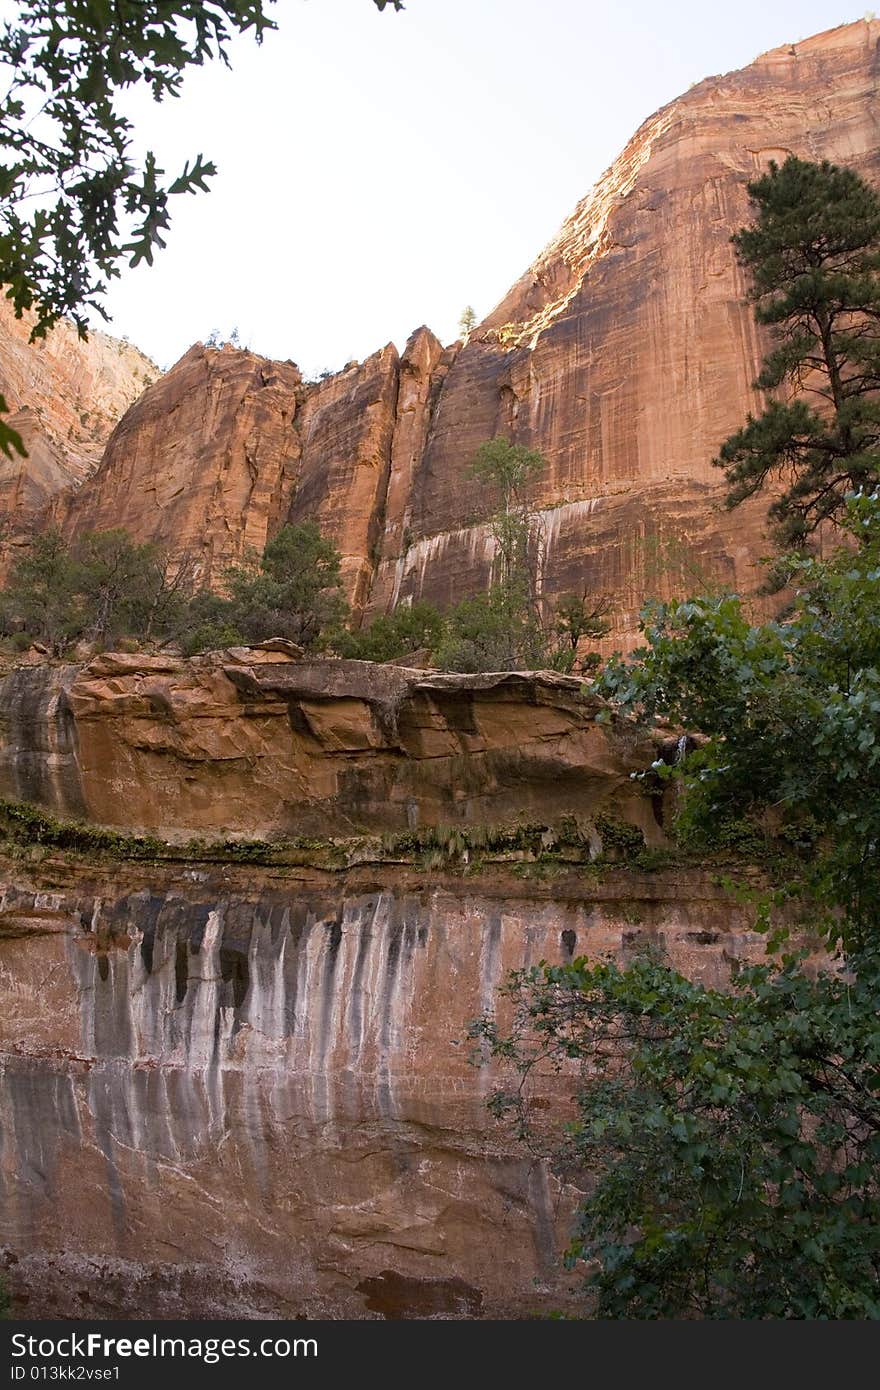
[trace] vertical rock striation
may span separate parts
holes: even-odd
[[[0,1022],[0,1256],[7,1255],[10,1282],[31,1316],[498,1317],[566,1307],[577,1286],[560,1266],[574,1192],[508,1137],[484,1106],[495,1079],[488,1063],[471,1064],[466,1022],[493,1002],[508,970],[588,952],[628,954],[649,942],[708,983],[722,983],[732,960],[752,958],[762,945],[707,875],[570,877],[549,888],[490,872],[469,880],[405,873],[381,886],[306,872],[255,883],[253,870],[178,873],[128,866],[125,892],[96,866],[65,864],[66,889],[23,883],[21,864],[0,866],[0,972],[6,987]],[[545,1103],[559,1104],[567,1080],[547,1078]]]
[[[398,390],[398,352],[391,343],[361,364],[355,363],[316,386],[307,397],[299,422],[302,455],[288,520],[295,523],[314,518],[341,552],[343,581],[355,610],[361,610],[368,599],[381,537],[390,466]]]
[[[224,569],[251,547],[259,551],[283,522],[295,478],[300,447],[294,424],[302,379],[293,362],[279,363],[227,347],[212,349],[198,343],[139,399],[112,434],[100,468],[80,489],[57,503],[54,516],[74,533],[123,526],[140,542],[156,541],[174,556],[189,551],[196,561],[198,578],[215,585],[222,584]]]

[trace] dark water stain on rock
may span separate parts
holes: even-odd
[[[392,1270],[384,1270],[379,1275],[360,1281],[356,1290],[364,1295],[367,1309],[389,1320],[415,1319],[436,1317],[477,1318],[482,1315],[483,1293],[460,1278],[440,1279],[421,1279],[404,1275]]]

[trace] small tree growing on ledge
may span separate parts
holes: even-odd
[[[840,518],[847,492],[873,488],[880,480],[880,195],[853,172],[825,162],[817,164],[791,157],[748,186],[757,220],[733,236],[740,262],[752,273],[756,319],[774,330],[776,345],[766,358],[755,386],[767,392],[788,388],[788,400],[775,399],[721,446],[715,465],[724,468],[729,487],[728,506],[735,506],[762,489],[771,479],[784,479],[787,487],[769,509],[782,546],[799,546],[824,520]]]
[[[535,600],[535,584],[530,561],[529,546],[532,515],[526,496],[528,484],[544,467],[543,455],[498,435],[480,445],[468,466],[468,472],[498,498],[500,505],[488,523],[496,546],[495,574],[489,592],[466,599],[448,613],[444,639],[437,654],[437,663],[446,669],[472,672],[546,665],[545,644]]]
[[[211,596],[212,620],[226,625],[249,641],[260,641],[275,637],[284,637],[307,648],[313,648],[346,620],[348,609],[340,581],[340,554],[332,543],[323,538],[316,523],[310,521],[295,525],[286,525],[265,547],[260,557],[253,553],[242,565],[231,567],[226,575],[230,598],[224,601]]]
[[[472,306],[468,305],[463,310],[459,319],[459,328],[462,338],[466,341],[476,325],[477,321],[476,313]]]
[[[587,595],[563,594],[549,620],[543,618],[535,570],[540,538],[537,517],[527,498],[528,487],[546,465],[542,455],[501,435],[484,442],[472,457],[468,472],[496,494],[501,504],[488,523],[497,549],[492,584],[488,592],[464,599],[447,614],[443,639],[436,654],[436,663],[446,669],[467,672],[545,667],[569,672],[576,666],[578,645],[583,636],[601,636],[609,629],[604,617],[609,604],[600,598],[591,603]],[[595,668],[598,659],[582,658],[583,669]]]

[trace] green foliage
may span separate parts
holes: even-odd
[[[734,594],[648,606],[641,625],[648,644],[628,662],[611,661],[594,688],[648,721],[660,715],[707,738],[675,771],[683,777],[686,795],[680,826],[690,838],[715,844],[734,827],[784,836],[788,845],[801,848],[806,885],[815,898],[845,910],[849,945],[863,945],[880,909],[880,496],[851,499],[845,522],[858,547],[844,547],[830,561],[791,560],[787,574],[797,593],[788,619],[752,626]],[[656,764],[654,771],[664,777],[674,772]],[[829,925],[833,935],[842,927],[836,919]]]
[[[577,655],[578,642],[584,637],[604,634],[609,627],[599,615],[605,611],[605,604],[593,605],[573,595],[563,596],[555,611],[553,629],[548,632],[541,622],[537,607],[531,600],[526,582],[520,575],[506,583],[494,584],[489,591],[461,601],[446,614],[442,637],[434,656],[435,664],[443,670],[471,673],[510,670],[549,669],[567,672],[577,669],[584,673],[595,670],[601,660],[597,654]]]
[[[40,808],[27,803],[0,799],[0,826],[6,839],[30,845],[39,845],[82,852],[104,854],[117,858],[136,859],[164,858],[169,846],[154,836],[137,836],[105,829],[82,822],[59,820]]]
[[[370,626],[358,632],[341,631],[333,637],[332,646],[342,657],[378,662],[390,662],[399,660],[414,652],[424,650],[433,653],[439,645],[443,628],[443,620],[438,610],[427,601],[418,601],[412,604],[402,604],[391,613],[376,618]]]
[[[471,1030],[513,1069],[518,1082],[492,1098],[496,1114],[515,1116],[519,1134],[555,1154],[570,1181],[578,1171],[589,1180],[567,1259],[584,1267],[595,1317],[880,1318],[880,1078],[880,978],[876,962],[864,961],[855,975],[806,974],[797,958],[740,971],[730,992],[690,982],[661,962],[643,957],[624,970],[611,963],[540,967],[513,975],[506,986],[517,1010],[512,1031],[503,1037],[488,1017]],[[577,1116],[562,1145],[537,1131],[530,1081],[549,1067],[575,1071]]]
[[[123,529],[87,534],[71,546],[55,528],[35,537],[28,550],[14,561],[5,586],[0,595],[0,626],[4,632],[41,640],[58,656],[75,640],[85,638],[106,644],[124,637],[165,635],[175,626],[187,598],[187,565],[169,565],[154,545],[136,545]]]
[[[76,594],[75,565],[68,546],[59,531],[52,529],[34,539],[28,551],[13,561],[8,579],[0,597],[0,622],[5,633],[15,632],[18,624],[29,636],[41,639],[57,654],[81,629],[82,615]]]
[[[518,669],[553,669],[570,672],[578,665],[577,650],[582,637],[604,635],[609,626],[604,620],[608,602],[568,593],[560,598],[550,624],[544,621],[534,570],[538,547],[533,535],[535,518],[528,501],[528,488],[545,466],[542,455],[501,435],[484,442],[470,461],[468,471],[492,493],[500,504],[489,523],[495,546],[494,581],[488,592],[463,600],[447,614],[443,637],[434,657],[442,669],[472,673]],[[595,669],[599,657],[584,657],[579,664],[582,670]]]
[[[14,453],[18,453],[21,458],[27,457],[27,452],[20,434],[6,422],[1,417],[9,412],[9,407],[4,396],[0,392],[0,453],[12,460]]]
[[[84,334],[88,308],[101,312],[107,280],[119,274],[119,263],[151,262],[169,224],[169,198],[206,187],[216,167],[199,154],[167,183],[150,150],[139,166],[133,158],[132,125],[120,110],[123,90],[138,83],[148,86],[155,100],[179,96],[186,69],[225,55],[231,35],[252,29],[258,41],[273,27],[260,0],[211,0],[207,3],[158,0],[26,0],[0,30],[0,61],[12,75],[0,108],[0,146],[6,161],[0,177],[0,279],[18,312],[36,310],[35,337],[42,337],[64,314],[72,317]]]
[[[186,654],[275,637],[285,637],[311,649],[338,627],[348,613],[339,578],[340,558],[332,544],[322,539],[314,522],[285,528],[265,547],[262,557],[228,571],[229,597],[195,590],[190,558],[168,563],[153,544],[136,545],[123,529],[88,534],[69,545],[56,529],[36,537],[27,551],[13,563],[5,588],[0,593],[0,629],[24,646],[25,638],[41,640],[58,656],[79,639],[88,639],[105,646],[130,639],[142,641],[177,640]]]
[[[596,819],[596,827],[602,841],[602,852],[604,856],[619,858],[626,860],[639,856],[645,848],[644,835],[639,828],[618,818],[600,814]]]
[[[814,906],[810,927],[833,953],[821,969],[800,954],[780,955],[786,924],[768,939],[768,963],[735,970],[727,990],[714,990],[686,979],[654,954],[623,968],[608,962],[540,966],[508,977],[514,1023],[505,1034],[488,1015],[471,1028],[483,1047],[513,1070],[513,1084],[498,1091],[492,1106],[585,1192],[567,1259],[584,1270],[594,1316],[622,1318],[880,1318],[880,711],[880,496],[859,495],[847,502],[848,544],[829,560],[789,558],[786,571],[796,595],[786,619],[753,626],[732,594],[650,605],[642,622],[648,645],[628,662],[612,661],[595,688],[647,722],[661,715],[704,736],[674,767],[657,760],[649,777],[682,779],[682,825],[691,842],[748,851],[767,838],[794,857],[795,873],[760,904],[755,927],[770,928],[770,910],[796,896]],[[530,1098],[550,1069],[571,1075],[577,1116],[562,1140]],[[613,856],[631,852],[600,824]]]
[[[340,582],[340,555],[332,543],[322,538],[316,522],[305,522],[295,526],[285,526],[266,546],[260,559],[253,557],[246,564],[228,569],[226,578],[230,597],[224,608],[214,607],[218,615],[225,614],[230,626],[250,641],[260,641],[275,637],[284,637],[307,648],[313,648],[331,631],[339,627],[346,617],[348,608]]]
[[[241,644],[245,639],[237,624],[236,616],[227,598],[202,589],[194,595],[181,616],[175,632],[184,655],[188,656]]]
[[[462,338],[467,339],[477,322],[477,318],[476,313],[472,306],[468,305],[463,310],[459,319],[459,328]]]
[[[468,473],[500,498],[500,508],[491,519],[490,528],[496,544],[498,560],[497,579],[501,586],[514,585],[526,586],[531,596],[532,588],[528,551],[531,514],[527,500],[528,485],[544,468],[542,454],[512,442],[504,436],[497,436],[481,444],[468,465]]]
[[[199,153],[169,180],[149,149],[138,164],[132,124],[122,112],[128,88],[147,87],[156,101],[179,96],[187,70],[218,58],[228,63],[228,45],[234,34],[252,31],[258,43],[275,25],[266,12],[271,0],[20,0],[15,13],[0,25],[0,66],[6,74],[0,105],[0,281],[19,316],[27,309],[36,312],[32,338],[43,337],[63,315],[71,317],[84,338],[89,309],[107,317],[103,304],[109,279],[120,276],[120,265],[152,264],[154,252],[164,246],[173,197],[206,189],[216,167]],[[0,452],[11,458],[13,450],[25,454],[20,436],[0,419]],[[401,0],[373,0],[378,9],[402,9]],[[0,416],[8,409],[0,396]]]
[[[592,824],[566,815],[550,825],[544,822],[424,826],[419,830],[335,839],[310,837],[264,840],[229,839],[218,841],[196,838],[182,844],[110,829],[81,821],[60,819],[37,805],[0,798],[0,843],[26,848],[38,848],[118,860],[201,861],[266,865],[311,864],[327,868],[343,868],[353,864],[406,862],[423,868],[478,869],[485,859],[512,863],[514,870],[530,865],[578,865],[581,872],[593,869],[594,835]],[[630,854],[635,842],[630,841],[626,862],[647,872],[670,867],[670,856],[646,850]],[[596,872],[608,866],[596,860]]]
[[[597,653],[590,653],[578,658],[578,646],[584,638],[598,639],[606,635],[611,628],[606,616],[610,608],[610,601],[604,596],[597,599],[585,592],[580,595],[573,593],[563,594],[556,604],[554,629],[557,642],[557,649],[550,662],[554,668],[569,671],[577,668],[583,673],[596,670],[601,660]]]
[[[850,170],[791,157],[748,186],[757,220],[733,237],[741,263],[751,272],[757,321],[772,328],[777,344],[764,361],[756,386],[769,393],[786,387],[787,397],[770,400],[765,409],[722,445],[716,465],[724,468],[731,487],[727,503],[733,507],[764,487],[772,479],[783,477],[788,486],[769,508],[782,544],[798,546],[824,520],[841,516],[846,493],[874,487],[880,480],[880,195]]]
[[[139,165],[134,157],[133,126],[121,110],[126,90],[135,85],[147,87],[156,101],[179,96],[187,70],[217,59],[228,63],[228,45],[234,34],[252,31],[258,43],[275,25],[267,14],[269,0],[39,0],[22,0],[0,31],[0,63],[11,76],[0,106],[0,280],[18,311],[36,310],[35,336],[41,337],[64,315],[71,316],[84,334],[88,308],[101,312],[107,280],[119,274],[119,264],[151,263],[169,225],[169,199],[204,188],[217,169],[199,153],[169,182],[149,150]],[[401,0],[374,0],[378,8],[402,9]]]
[[[487,592],[462,601],[448,612],[441,642],[435,654],[435,663],[440,669],[467,673],[535,669],[546,665],[544,636],[535,613],[529,602],[528,591],[523,582],[511,582],[495,585]]]
[[[489,524],[496,545],[495,580],[489,591],[464,600],[448,612],[443,637],[434,659],[442,669],[469,673],[533,668],[545,665],[545,645],[536,602],[529,552],[531,514],[526,497],[527,487],[545,465],[541,455],[500,435],[483,442],[468,464],[468,473],[484,485],[500,504]]]
[[[74,584],[86,635],[103,644],[114,641],[125,635],[149,635],[160,594],[164,588],[165,567],[155,546],[135,544],[122,528],[105,532],[85,534],[74,553]]]
[[[512,974],[506,987],[514,1006],[513,1029],[503,1035],[489,1015],[474,1024],[473,1035],[513,1069],[514,1084],[495,1095],[495,1112],[513,1117],[521,1137],[541,1146],[584,1191],[568,1261],[583,1268],[593,1315],[608,1318],[880,1318],[880,939],[880,497],[859,495],[847,502],[848,545],[829,560],[788,559],[795,600],[785,620],[752,627],[734,594],[651,605],[643,620],[648,645],[629,662],[612,662],[595,687],[647,721],[660,714],[703,735],[703,742],[674,767],[655,762],[650,776],[682,778],[684,830],[695,840],[751,851],[756,840],[770,836],[796,857],[797,876],[771,894],[755,925],[770,927],[769,909],[797,893],[814,904],[809,926],[845,954],[819,971],[801,955],[779,955],[784,929],[769,937],[769,964],[739,969],[726,990],[708,990],[649,954],[627,967],[584,960]],[[577,1116],[562,1140],[550,1129],[538,1134],[538,1109],[530,1108],[530,1086],[548,1067],[572,1074]]]

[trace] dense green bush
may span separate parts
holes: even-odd
[[[44,643],[57,656],[71,644],[84,638],[108,646],[123,637],[138,637],[148,640],[168,635],[180,621],[188,600],[187,562],[167,563],[153,544],[136,545],[123,529],[87,534],[70,543],[54,528],[34,538],[29,548],[13,562],[6,584],[0,594],[0,626],[7,635],[23,634]]]
[[[322,537],[316,522],[306,522],[293,526],[285,526],[265,547],[261,557],[251,555],[244,564],[230,568],[225,576],[229,594],[225,611],[231,625],[250,641],[260,641],[275,637],[286,638],[306,648],[314,648],[347,618],[348,610],[340,579],[340,556],[334,545]]]
[[[357,632],[340,631],[332,639],[332,648],[345,657],[380,662],[395,661],[417,651],[435,652],[439,645],[443,628],[443,617],[433,605],[425,601],[417,601],[411,605],[402,603],[392,613],[378,617],[367,627]]]
[[[322,538],[315,523],[284,527],[260,555],[228,570],[226,596],[195,587],[195,563],[188,557],[169,562],[154,544],[136,545],[123,529],[86,534],[70,543],[55,529],[39,535],[14,562],[0,597],[0,628],[19,650],[34,640],[44,643],[53,655],[60,656],[82,639],[104,647],[129,641],[154,642],[178,641],[187,654],[247,641],[283,636],[309,649],[317,648],[344,622],[348,612],[340,581],[340,558],[334,546]]]

